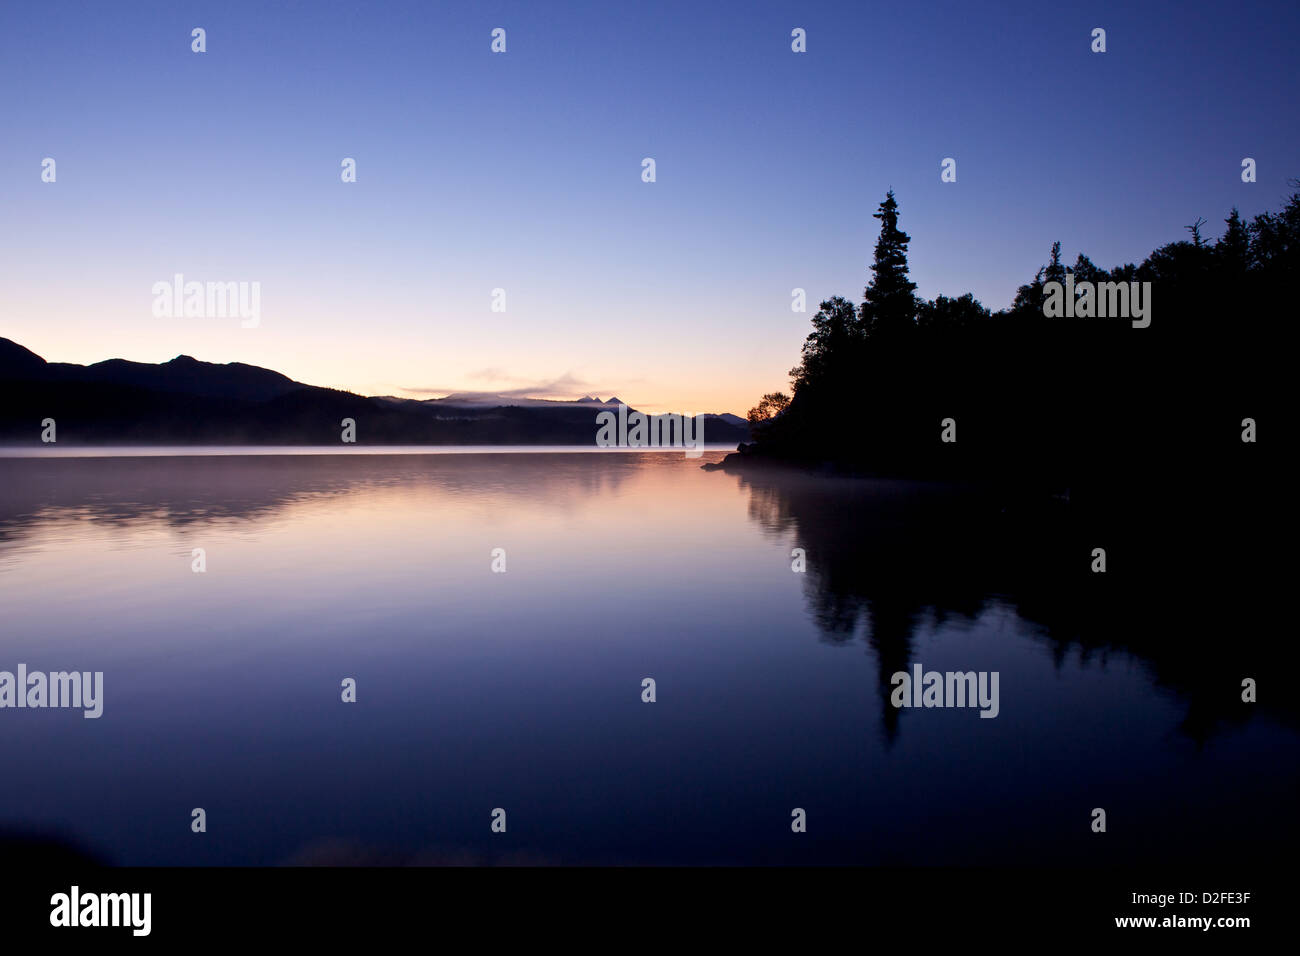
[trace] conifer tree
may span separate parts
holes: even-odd
[[[915,328],[916,300],[914,293],[917,286],[908,278],[907,249],[910,237],[898,228],[898,205],[891,189],[873,217],[881,221],[881,231],[876,244],[871,281],[864,293],[864,300],[860,307],[860,321],[870,336],[893,335]]]
[[[1225,222],[1227,228],[1223,236],[1213,249],[1221,267],[1231,275],[1239,276],[1245,273],[1249,265],[1250,253],[1250,239],[1245,222],[1242,219],[1238,209],[1234,207]]]

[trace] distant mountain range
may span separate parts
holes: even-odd
[[[442,398],[425,400],[429,403],[450,406],[476,407],[485,405],[494,406],[514,405],[525,406],[563,407],[610,406],[616,408],[622,401],[616,396],[604,401],[597,397],[588,396],[572,401],[561,401],[492,393],[467,392],[450,394]],[[405,401],[390,397],[380,397],[394,401]]]
[[[0,337],[0,443],[39,444],[44,418],[55,419],[59,444],[119,445],[124,444],[340,444],[342,418],[355,419],[357,444],[563,444],[594,445],[598,411],[616,409],[621,400],[588,396],[569,402],[481,393],[452,394],[444,398],[420,400],[383,396],[371,397],[299,383],[278,372],[241,363],[213,364],[182,355],[160,365],[112,359],[85,366],[49,362],[13,341]],[[732,444],[749,438],[746,421],[730,413],[705,417],[704,441]]]

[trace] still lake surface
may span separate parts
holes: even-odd
[[[78,710],[0,710],[0,832],[59,837],[114,865],[190,865],[312,863],[1093,864],[1253,858],[1294,841],[1297,726],[1267,709],[1230,721],[1190,719],[1197,687],[1179,684],[1161,651],[1133,652],[1112,639],[1126,622],[1077,614],[1079,595],[1007,579],[985,549],[987,501],[967,490],[918,483],[712,472],[678,452],[393,454],[367,454],[0,457],[0,669],[103,671],[103,717],[87,721]],[[999,716],[982,720],[975,708],[895,710],[888,676],[917,662],[927,670],[999,672]],[[1108,832],[1091,833],[1092,808],[1108,810]],[[194,807],[207,810],[207,834],[190,832]],[[506,809],[507,833],[490,832],[491,812]],[[807,833],[791,832],[792,809],[807,811]],[[355,678],[357,703],[342,703],[340,682]],[[793,548],[806,550],[807,573],[792,572]],[[656,680],[656,702],[641,701],[644,677]],[[205,549],[206,573],[191,572],[194,548]],[[506,573],[492,572],[494,548],[505,549]]]

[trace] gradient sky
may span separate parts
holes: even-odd
[[[744,413],[763,392],[785,388],[817,301],[834,294],[860,299],[878,227],[871,214],[889,186],[895,188],[921,295],[973,293],[993,310],[1006,306],[1059,238],[1069,260],[1082,250],[1103,267],[1140,259],[1202,215],[1214,237],[1234,203],[1247,215],[1278,207],[1300,169],[1300,125],[1296,121],[1300,5],[1208,2],[1044,4],[669,2],[57,2],[0,7],[0,258],[0,332],[53,361],[166,360],[178,354],[271,367],[301,381],[373,394],[439,395],[454,390],[529,390],[550,397],[616,394],[641,408]],[[150,286],[179,272],[194,281],[260,281],[263,317],[255,330],[225,318],[154,318]],[[358,183],[340,183],[341,158],[357,159]],[[791,288],[807,289],[809,313],[791,313]],[[507,29],[508,53],[489,52],[492,28]],[[1239,181],[1244,156],[1258,160],[1258,183]],[[957,183],[940,183],[940,160],[957,159]],[[790,52],[792,28],[807,29],[808,53]],[[207,53],[190,52],[192,27],[207,29]],[[1090,52],[1090,31],[1107,29],[1108,52]],[[41,160],[56,158],[58,182],[41,183]],[[641,182],[641,159],[656,158],[658,182]],[[492,288],[506,289],[507,313],[490,312]]]

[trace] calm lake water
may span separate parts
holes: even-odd
[[[846,863],[879,864],[1118,863],[1262,858],[1293,841],[1298,733],[1290,712],[1240,704],[1235,670],[1216,683],[1213,666],[1190,672],[1177,641],[1128,639],[1127,607],[1045,570],[1043,553],[1020,549],[1015,536],[1070,507],[1021,520],[989,494],[935,485],[775,474],[745,477],[707,470],[679,453],[479,453],[0,459],[0,669],[103,671],[103,717],[89,721],[77,710],[0,709],[0,831],[61,838],[110,863],[132,865],[331,863]],[[917,662],[927,670],[999,672],[999,716],[989,720],[970,708],[894,709],[888,676]],[[1090,832],[1094,807],[1108,811],[1107,833]],[[207,810],[207,833],[190,832],[194,807]],[[507,833],[491,833],[491,812],[506,809]],[[356,703],[340,701],[342,679],[356,679]],[[792,809],[806,810],[807,833],[791,832]],[[206,573],[191,571],[194,548],[205,549]],[[807,572],[792,572],[794,548],[805,549]],[[645,677],[656,681],[656,702],[641,701]],[[492,572],[495,548],[505,549],[506,573]]]

